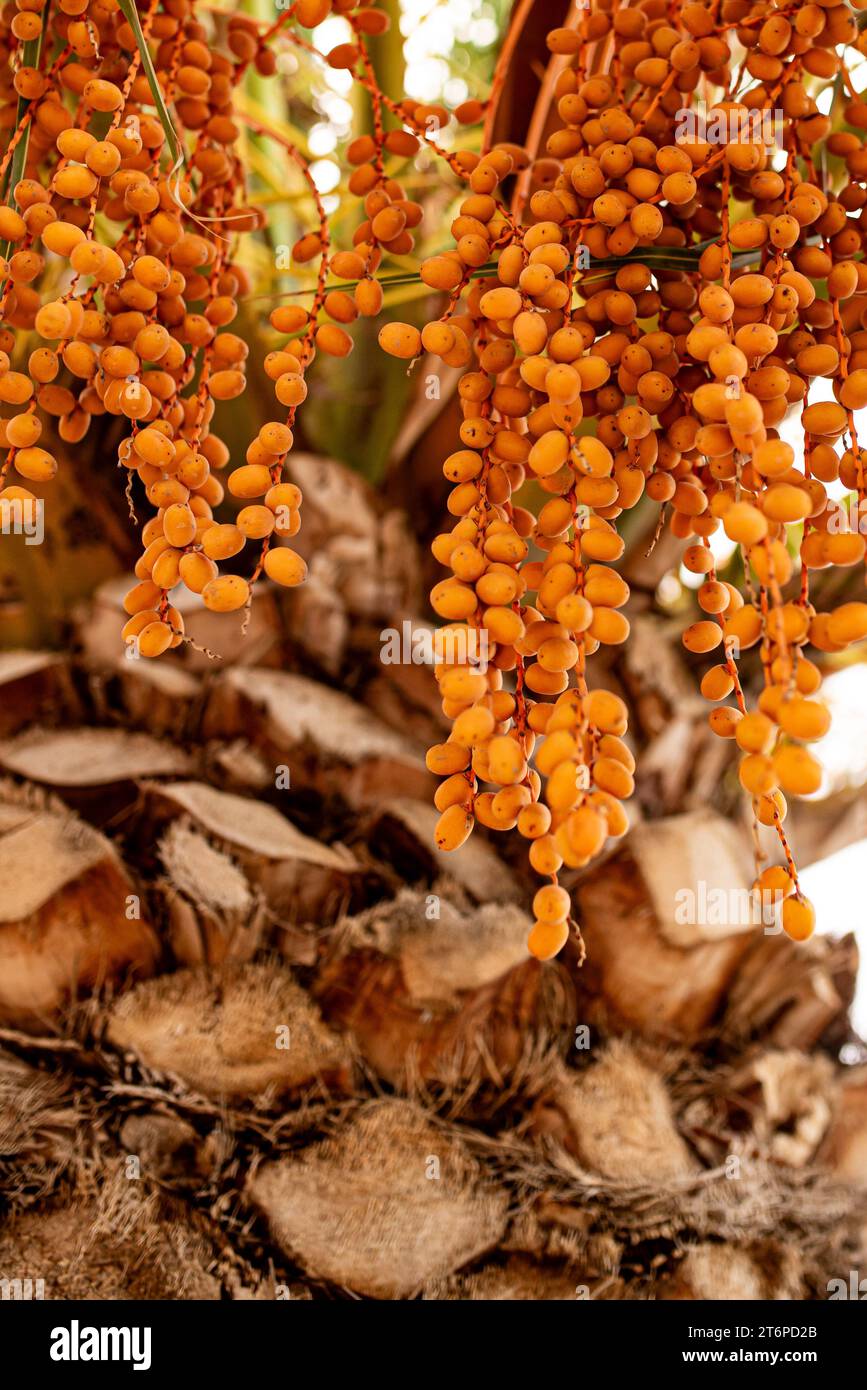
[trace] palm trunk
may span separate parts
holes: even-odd
[[[45,1297],[341,1297],[462,1299],[669,1298],[817,1298],[856,1261],[865,1221],[867,1129],[864,1069],[840,1067],[856,965],[853,942],[820,938],[802,947],[752,925],[698,926],[678,909],[686,889],[707,905],[714,890],[742,890],[747,842],[733,824],[704,809],[682,810],[703,780],[701,745],[685,740],[681,773],[666,767],[667,815],[640,823],[615,854],[571,883],[583,939],[546,966],[527,956],[529,880],[480,829],[457,856],[434,851],[423,745],[439,720],[423,670],[379,664],[376,633],[416,603],[417,561],[402,532],[390,609],[345,576],[346,526],[361,570],[389,547],[394,522],[356,482],[351,516],[310,517],[337,639],[327,675],[315,654],[320,637],[293,596],[264,614],[254,665],[216,668],[198,653],[168,670],[101,656],[94,611],[80,615],[86,660],[8,654],[0,660],[4,742],[0,749],[0,882],[17,885],[0,900],[0,1169],[5,1207],[0,1250],[3,1272],[54,1269]],[[660,663],[621,671],[649,748],[666,718]],[[337,465],[316,461],[326,493],[351,485]],[[660,805],[660,782],[651,765],[639,794],[648,812]],[[115,622],[113,588],[94,605]],[[672,647],[667,675],[686,681]],[[53,1258],[74,1239],[77,1262]]]

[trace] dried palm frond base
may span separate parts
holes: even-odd
[[[33,1028],[49,1018],[82,986],[90,989],[130,973],[147,974],[153,970],[158,952],[157,936],[137,908],[138,899],[123,864],[111,843],[57,802],[50,802],[38,788],[0,781],[0,1021]]]
[[[369,706],[296,670],[276,631],[266,667],[226,667],[210,678],[195,662],[157,690],[141,671],[49,659],[9,660],[0,675],[13,694],[0,735],[0,1280],[42,1280],[46,1299],[346,1298],[456,1300],[817,1299],[867,1256],[867,1087],[864,1068],[839,1064],[840,1046],[865,1059],[847,1023],[857,961],[853,941],[820,938],[802,947],[756,929],[683,926],[673,912],[676,892],[700,881],[738,889],[748,852],[730,823],[708,808],[653,821],[649,803],[634,833],[572,886],[589,957],[573,941],[558,960],[541,966],[525,950],[531,882],[479,827],[462,859],[431,850],[427,773],[412,720],[391,728],[375,710],[395,713],[375,678],[345,684],[377,693]]]

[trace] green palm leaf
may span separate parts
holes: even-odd
[[[28,123],[14,151],[10,165],[6,172],[2,193],[4,201],[10,189],[14,189],[23,175],[26,163],[29,141],[29,132],[30,128]],[[44,30],[36,38],[25,42],[22,50],[23,66],[37,68],[40,63]],[[30,100],[19,96],[17,106],[15,127],[17,131],[30,105]],[[0,256],[6,258],[10,254],[11,243],[4,243],[0,248]]]

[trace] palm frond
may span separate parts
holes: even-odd
[[[133,33],[140,56],[142,69],[146,75],[158,116],[165,135],[168,148],[173,160],[173,173],[179,173],[184,161],[184,151],[176,132],[157,75],[147,41],[143,32],[134,0],[118,0],[118,4]]]
[[[2,195],[4,202],[9,191],[14,189],[24,173],[28,151],[30,127],[28,123],[15,149],[3,183]],[[36,38],[25,42],[22,48],[23,66],[38,68],[41,57],[44,29]],[[16,113],[15,131],[18,129],[31,104],[30,99],[19,96]],[[0,245],[0,257],[7,258],[11,250],[11,244],[7,242]]]

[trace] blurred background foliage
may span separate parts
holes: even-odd
[[[334,249],[347,248],[363,215],[361,201],[346,192],[349,169],[342,153],[351,138],[373,128],[369,95],[344,72],[330,69],[303,47],[281,36],[274,41],[278,79],[251,76],[243,99],[250,115],[293,143],[310,162],[311,173],[328,210]],[[398,101],[404,95],[454,108],[469,98],[487,96],[501,36],[508,18],[509,0],[384,0],[379,7],[390,15],[390,29],[370,42],[370,54],[381,89]],[[374,484],[382,482],[389,456],[418,388],[418,373],[408,375],[406,365],[378,351],[377,323],[361,320],[354,327],[355,349],[347,359],[318,359],[310,379],[316,384],[299,418],[299,443],[347,463]],[[242,154],[250,171],[250,197],[267,210],[264,237],[245,246],[243,257],[255,284],[235,327],[253,343],[269,349],[278,342],[267,322],[271,307],[294,296],[302,303],[315,283],[315,268],[288,268],[288,249],[316,220],[315,206],[300,171],[279,143],[249,134]],[[410,197],[424,204],[425,216],[412,255],[386,258],[383,275],[417,274],[421,261],[448,245],[448,228],[462,193],[453,176],[424,149],[412,163],[391,160]],[[419,280],[386,288],[385,310],[420,326],[430,315],[437,300]],[[308,36],[313,46],[324,53],[350,36],[346,20],[332,16]],[[253,418],[260,407],[270,409],[271,385],[251,364],[249,394],[244,397]],[[444,131],[439,143],[450,148],[477,148],[479,130]],[[251,417],[236,411],[227,428],[227,443],[244,448]],[[279,16],[271,0],[245,0],[244,9],[270,24]],[[386,125],[397,124],[386,112]]]

